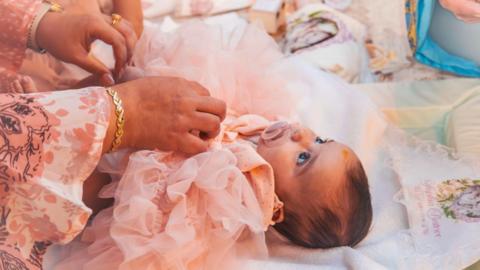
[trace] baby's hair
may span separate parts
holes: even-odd
[[[308,248],[329,248],[341,246],[348,246],[352,247],[356,245],[366,236],[369,231],[372,220],[372,208],[368,182],[366,174],[361,163],[357,160],[346,166],[345,178],[346,177],[345,185],[340,187],[336,207],[320,206],[312,202],[306,201],[299,202],[285,206],[284,212],[285,218],[283,222],[275,225],[275,229],[293,243]]]

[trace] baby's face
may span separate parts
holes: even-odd
[[[257,151],[273,168],[275,175],[275,189],[280,199],[286,203],[293,200],[294,201],[300,197],[309,200],[314,200],[320,204],[327,204],[335,199],[336,190],[344,183],[346,167],[351,160],[357,158],[352,150],[343,144],[330,140],[326,140],[319,137],[309,129],[296,124],[289,124],[285,122],[277,122],[265,130],[262,134],[259,143]]]

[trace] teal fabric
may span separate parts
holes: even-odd
[[[480,77],[480,67],[472,61],[448,53],[432,40],[429,35],[429,29],[434,8],[437,3],[437,0],[418,0],[416,12],[415,16],[417,20],[416,26],[417,30],[417,47],[414,53],[415,58],[420,62],[438,69],[464,76],[473,77]],[[407,14],[407,22],[411,21],[411,14]]]

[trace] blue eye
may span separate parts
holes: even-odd
[[[315,142],[317,144],[322,144],[327,142],[329,140],[323,140],[322,138],[318,137],[316,137]]]
[[[303,152],[298,155],[296,164],[298,165],[302,165],[304,164],[310,159],[311,155],[309,152]]]

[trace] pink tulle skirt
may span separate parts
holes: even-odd
[[[238,115],[251,114],[260,115],[269,119],[276,119],[280,117],[289,117],[293,112],[295,108],[294,104],[295,98],[285,90],[285,86],[288,74],[277,72],[275,68],[283,60],[283,56],[274,40],[263,31],[251,25],[241,24],[231,33],[227,34],[219,27],[211,26],[198,22],[192,22],[184,25],[174,33],[166,34],[154,29],[147,29],[138,44],[134,59],[135,64],[147,76],[154,76],[161,75],[182,77],[199,83],[209,90],[211,95],[226,102],[229,109],[235,111]]]

